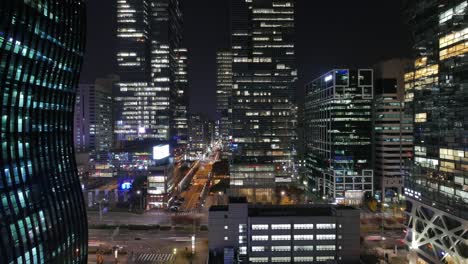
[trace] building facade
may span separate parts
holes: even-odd
[[[113,130],[114,120],[113,95],[112,94],[113,86],[118,79],[118,76],[111,76],[108,78],[100,78],[96,80],[95,84],[80,84],[77,89],[77,94],[75,104],[75,123],[74,130],[75,152],[89,152],[93,160],[107,160],[108,154],[113,146],[114,136]]]
[[[87,218],[76,165],[73,144],[73,113],[76,88],[79,78],[85,43],[86,7],[84,1],[78,0],[60,1],[52,3],[48,1],[1,1],[0,6],[0,99],[2,103],[0,113],[1,119],[0,190],[0,263],[87,263]]]
[[[294,41],[295,1],[289,0],[256,0],[250,1],[237,0],[230,1],[231,21],[231,43],[233,80],[232,95],[232,163],[230,169],[231,189],[266,188],[274,188],[277,183],[287,183],[292,181],[295,151],[294,146],[296,121],[294,113],[295,105],[294,98],[297,73],[295,62]]]
[[[339,69],[330,71],[306,85],[305,115],[306,125],[307,159],[308,177],[311,184],[310,189],[320,197],[324,197],[339,203],[360,204],[365,194],[373,194],[372,145],[371,139],[372,131],[372,124],[371,119],[372,115],[373,85],[373,70],[369,69],[350,70],[346,69]]]
[[[177,90],[176,106],[174,118],[175,134],[174,141],[179,145],[185,148],[188,142],[188,90],[189,86],[188,77],[188,50],[184,48],[180,48],[175,50],[177,63],[177,69],[175,73],[175,83]]]
[[[227,255],[233,256],[241,263],[359,263],[360,237],[359,210],[350,207],[327,205],[258,206],[248,205],[245,198],[231,198],[227,206],[211,206],[209,213],[209,246],[211,263],[224,263],[220,260]],[[229,258],[231,262],[223,261],[227,263],[233,263],[233,258]]]
[[[408,25],[412,28],[414,45],[414,66],[405,75],[405,99],[408,113],[413,116],[414,126],[414,159],[409,165],[409,171],[405,183],[405,191],[407,202],[408,225],[407,242],[411,250],[410,263],[468,263],[468,245],[466,239],[468,227],[468,153],[467,138],[468,92],[467,88],[468,81],[468,1],[456,0],[454,1],[409,1],[407,8]]]
[[[229,50],[217,51],[216,63],[217,67],[217,110],[219,117],[219,138],[226,150],[228,148],[230,143],[232,139],[231,127],[232,123],[231,118],[232,110],[230,102],[232,97],[232,54]]]
[[[412,117],[405,112],[404,103],[403,98],[398,86],[397,79],[377,79],[375,85],[372,125],[373,129],[373,155],[376,191],[379,195],[379,200],[386,202],[399,202],[404,193],[403,188],[404,185],[405,165],[408,160],[412,158],[413,134]]]
[[[189,114],[188,147],[188,155],[192,158],[200,157],[205,154],[210,144],[211,139],[211,135],[209,121],[203,116],[199,114]]]
[[[177,73],[180,67],[182,34],[181,35],[182,17],[178,0],[118,0],[117,5],[117,37],[118,41],[117,62],[117,73],[121,78],[117,86],[116,97],[117,117],[115,131],[118,141],[127,142],[146,139],[158,141],[171,140],[177,135],[174,118],[179,100],[180,82],[180,77]]]

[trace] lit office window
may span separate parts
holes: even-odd
[[[316,227],[318,229],[334,229],[336,228],[336,224],[317,224]]]
[[[252,241],[267,241],[268,239],[268,235],[263,235],[259,236],[252,236]]]
[[[272,224],[271,227],[272,230],[287,230],[291,229],[291,225],[289,224]]]
[[[249,260],[252,263],[267,263],[269,262],[268,257],[250,257]]]
[[[294,251],[312,251],[314,250],[314,246],[312,245],[305,245],[303,246],[294,246]]]
[[[244,255],[248,254],[247,253],[247,247],[243,246],[241,247],[239,247],[239,254]]]
[[[254,252],[261,252],[265,251],[265,247],[263,246],[253,246],[252,248],[251,246],[251,251]]]
[[[317,245],[316,248],[317,251],[328,251],[333,250],[333,252],[336,248],[336,246],[334,245]]]
[[[272,263],[285,262],[291,262],[291,257],[272,257],[271,260]]]
[[[318,240],[332,240],[336,239],[336,235],[332,234],[329,234],[325,235],[317,235],[316,238]]]
[[[291,236],[289,235],[272,235],[271,238],[272,241],[278,241],[287,240],[291,240]]]
[[[314,235],[294,235],[294,240],[312,240],[314,239]]]
[[[317,256],[316,259],[316,261],[324,261],[333,260],[336,258],[333,256]]]
[[[287,251],[291,251],[291,247],[289,246],[272,246],[271,249],[271,251],[280,252]]]
[[[252,230],[268,230],[268,225],[266,224],[259,224],[255,225],[252,225]]]
[[[294,262],[312,262],[314,261],[314,257],[306,256],[304,257],[294,257]]]
[[[314,225],[312,224],[294,224],[294,229],[313,229],[314,227]]]

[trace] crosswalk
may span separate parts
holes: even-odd
[[[188,209],[190,210],[186,210],[175,213],[175,215],[179,216],[183,216],[192,215],[199,214],[201,210],[199,209]]]
[[[134,264],[162,264],[171,263],[174,257],[174,255],[169,253],[144,253],[138,254],[137,252],[132,258]]]
[[[176,216],[185,216],[192,215],[201,214],[201,209],[188,209],[190,210],[185,210],[177,212],[169,212],[171,213],[159,211],[149,212],[145,213],[147,214],[155,216],[165,216],[169,215]]]

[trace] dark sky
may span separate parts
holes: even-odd
[[[330,69],[348,67],[368,67],[381,60],[396,57],[406,56],[410,53],[409,36],[403,22],[401,0],[330,0],[326,1],[312,0],[296,0],[296,44],[297,64],[299,72],[298,95],[302,95],[304,84]],[[216,79],[215,54],[218,49],[227,47],[229,43],[228,18],[228,0],[181,0],[185,24],[184,31],[185,45],[189,50],[190,111],[204,113],[211,117],[215,117],[215,99]],[[114,0],[88,0],[88,42],[81,82],[88,82],[114,72],[114,57],[115,46],[114,42],[113,7]]]

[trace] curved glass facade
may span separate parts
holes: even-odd
[[[78,82],[85,41],[85,6],[82,0],[63,0],[59,1],[37,0],[1,0],[0,5],[0,94],[1,140],[0,163],[0,263],[87,263],[87,227],[86,214],[74,157],[73,136],[73,111],[75,95],[75,88]]]

